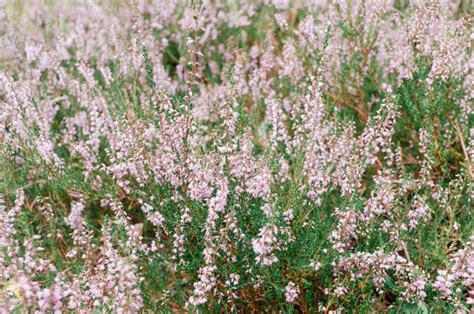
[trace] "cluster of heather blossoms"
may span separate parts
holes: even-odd
[[[0,313],[30,311],[35,313],[90,312],[135,313],[144,311],[209,312],[285,311],[310,312],[472,312],[474,305],[474,105],[471,5],[465,1],[422,0],[418,1],[363,0],[342,1],[234,0],[26,1],[0,0],[0,254]]]
[[[445,270],[438,270],[438,274],[433,285],[435,289],[442,293],[442,297],[447,298],[452,302],[460,303],[458,295],[463,293],[461,287],[465,287],[467,290],[467,297],[466,301],[470,306],[474,305],[474,237],[471,237],[466,245],[466,247],[458,250],[451,255],[449,261],[451,265],[449,269]],[[454,291],[453,288],[457,288]]]

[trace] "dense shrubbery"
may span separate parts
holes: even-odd
[[[0,312],[90,312],[187,311],[220,312],[276,311],[329,312],[470,312],[474,301],[474,214],[472,205],[474,168],[473,85],[471,45],[472,24],[469,2],[423,1],[412,5],[406,1],[330,1],[248,0],[195,2],[138,0],[70,1],[6,1],[0,11]]]

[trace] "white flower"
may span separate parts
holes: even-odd
[[[299,289],[294,282],[290,281],[286,287],[285,290],[285,297],[286,301],[290,303],[294,303],[297,298],[298,298],[299,294]]]

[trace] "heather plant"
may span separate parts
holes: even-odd
[[[474,304],[473,107],[472,6],[466,1],[387,1],[381,0],[317,1],[266,0],[204,1],[145,0],[125,1],[5,1],[0,6],[0,313],[17,312],[51,313],[134,312],[344,312],[472,313]]]

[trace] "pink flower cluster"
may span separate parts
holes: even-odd
[[[438,0],[428,0],[406,5],[378,0],[357,1],[221,0],[190,1],[98,1],[33,1],[26,6],[11,0],[0,4],[0,174],[5,179],[0,182],[0,313],[26,310],[38,313],[97,312],[136,313],[158,303],[184,311],[221,306],[240,311],[235,302],[249,303],[280,297],[289,306],[305,308],[307,285],[320,285],[327,276],[331,285],[315,288],[325,310],[336,308],[331,303],[348,297],[359,283],[371,283],[377,295],[383,297],[388,282],[396,284],[401,302],[418,303],[437,297],[461,309],[474,305],[474,240],[469,223],[461,220],[472,212],[474,146],[472,120],[472,65],[470,21],[459,8]],[[422,245],[431,224],[440,224],[438,237],[450,240],[441,250],[450,256],[434,257]],[[411,84],[416,84],[422,92],[414,92]],[[439,108],[445,100],[452,108]],[[417,114],[421,121],[410,120]]]

